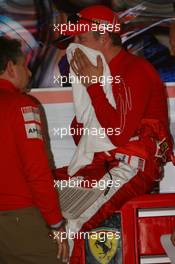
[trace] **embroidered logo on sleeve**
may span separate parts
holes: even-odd
[[[23,115],[24,124],[26,135],[28,139],[43,139],[42,135],[41,124],[40,113],[39,108],[32,106],[23,106],[25,107],[21,107],[22,117]]]
[[[29,124],[25,124],[26,134],[27,134],[27,138],[34,139],[42,139],[42,137],[41,126],[39,124],[33,123],[27,123]]]
[[[22,107],[21,109],[24,120],[26,122],[34,121],[39,123],[41,122],[40,117],[39,109],[37,107],[27,106],[26,107]]]

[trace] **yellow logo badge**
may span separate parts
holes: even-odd
[[[120,235],[116,230],[110,229],[105,229],[101,230],[97,229],[99,230],[93,230],[89,235],[89,239],[88,241],[91,254],[92,254],[97,261],[101,264],[108,264],[114,256],[116,254],[119,243]]]

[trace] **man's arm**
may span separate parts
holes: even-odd
[[[144,115],[151,93],[152,85],[151,81],[142,67],[137,66],[135,69],[128,69],[128,72],[126,76],[123,76],[123,79],[120,84],[113,83],[112,88],[115,101],[116,101],[117,109],[113,108],[108,101],[102,87],[99,83],[94,84],[90,85],[87,89],[91,99],[92,104],[95,110],[96,116],[102,127],[106,129],[111,128],[115,131],[115,129],[120,128],[122,134],[118,135],[114,133],[108,134],[110,139],[114,145],[119,146],[125,144],[134,134],[138,128],[140,122]]]
[[[135,58],[132,64],[126,70],[122,77],[122,80],[120,84],[115,83],[115,76],[112,77],[114,81],[112,85],[113,93],[115,101],[116,101],[117,109],[113,108],[108,101],[102,87],[99,82],[92,84],[90,82],[92,76],[96,76],[98,78],[103,74],[103,68],[102,61],[97,57],[97,66],[94,66],[87,57],[80,49],[76,49],[73,57],[70,63],[71,66],[77,76],[89,76],[89,82],[84,84],[87,88],[89,94],[98,120],[103,128],[105,128],[107,134],[114,145],[119,146],[127,143],[137,130],[139,126],[140,122],[144,115],[150,97],[153,84],[149,77],[150,77],[147,70],[148,65],[145,65],[142,61]],[[116,68],[116,74],[118,77],[119,73]],[[109,133],[107,129],[110,129],[110,133]]]

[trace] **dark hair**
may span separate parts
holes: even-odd
[[[8,39],[7,37],[1,36],[0,39],[0,73],[2,73],[6,68],[9,61],[11,61],[15,64],[16,64],[20,56],[21,58],[23,55],[21,48],[21,44],[18,40],[14,39]]]
[[[109,32],[109,35],[111,39],[113,45],[116,46],[122,46],[122,43],[121,38],[119,34],[113,32]]]
[[[108,32],[108,33],[113,45],[116,46],[122,46],[122,43],[120,35],[114,32]],[[99,37],[100,35],[101,37],[101,33],[98,31],[93,31],[93,33],[98,39]]]

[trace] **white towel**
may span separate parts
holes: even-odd
[[[101,134],[102,130],[104,132],[97,118],[88,93],[85,86],[81,83],[72,83],[73,98],[75,109],[76,118],[79,123],[83,123],[84,128],[87,128],[88,133],[84,133],[81,138],[76,150],[70,163],[68,169],[68,175],[72,176],[81,168],[89,164],[91,164],[95,153],[96,152],[108,151],[117,148],[111,142],[107,135]],[[69,63],[76,48],[81,49],[87,56],[94,65],[97,65],[97,56],[100,55],[102,59],[103,65],[103,76],[105,76],[107,81],[107,77],[111,75],[110,70],[108,66],[102,53],[98,51],[91,49],[79,44],[72,43],[67,49],[66,53],[67,53]],[[105,84],[98,89],[103,89],[107,99],[112,106],[116,109],[116,105],[115,100],[113,96],[111,84],[105,81]],[[75,79],[77,77],[71,67],[70,70],[70,75]],[[98,131],[100,133],[94,133],[94,131]]]

